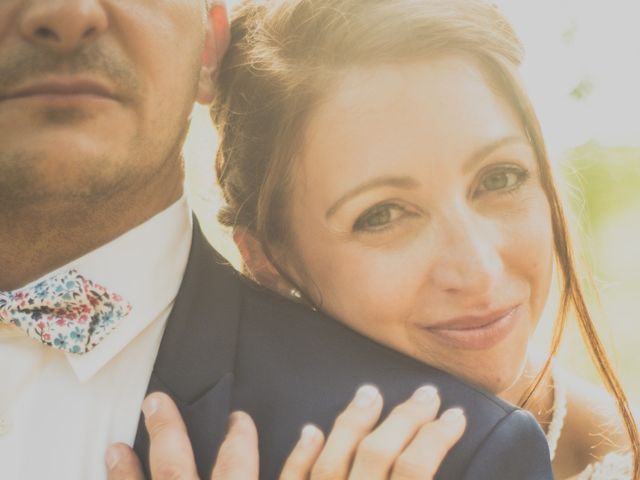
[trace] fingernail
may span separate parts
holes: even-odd
[[[118,449],[114,446],[110,446],[107,450],[105,458],[106,463],[109,470],[113,470],[119,461],[120,455]]]
[[[432,402],[437,396],[437,391],[435,387],[428,385],[427,386],[423,386],[417,389],[412,396],[412,400],[417,402],[424,403]]]
[[[457,407],[446,410],[441,416],[440,419],[445,422],[449,424],[454,424],[460,422],[464,417],[464,413],[462,409]]]
[[[159,406],[159,401],[156,397],[152,396],[146,399],[143,403],[142,408],[145,418],[151,417],[157,410]]]
[[[363,408],[368,407],[372,405],[376,399],[379,394],[378,390],[375,386],[371,385],[365,385],[359,388],[355,396],[354,403],[356,407]]]
[[[306,424],[303,428],[301,432],[301,436],[300,440],[301,444],[305,446],[310,445],[318,434],[319,430],[315,425],[311,424]]]

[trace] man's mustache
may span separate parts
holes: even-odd
[[[141,86],[133,65],[113,54],[107,54],[94,44],[85,48],[66,54],[61,54],[34,47],[25,48],[11,51],[9,56],[0,57],[0,97],[6,92],[43,77],[51,75],[90,75],[108,83],[120,100],[129,103],[135,103],[141,98]]]

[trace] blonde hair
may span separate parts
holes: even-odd
[[[550,206],[554,238],[554,251],[560,277],[560,305],[547,362],[522,399],[520,404],[525,407],[545,374],[558,349],[568,316],[574,312],[589,351],[605,385],[615,397],[634,452],[634,478],[638,478],[640,470],[639,457],[640,443],[637,429],[626,398],[593,325],[577,275],[565,216],[554,181],[538,119],[526,93],[513,73],[524,57],[522,45],[512,28],[497,8],[480,0],[247,0],[235,10],[231,24],[231,46],[221,66],[217,95],[210,111],[221,137],[215,169],[226,201],[218,219],[227,226],[248,228],[266,246],[288,241],[287,206],[296,154],[301,147],[310,113],[352,67],[408,62],[449,53],[463,54],[475,60],[492,84],[518,114],[537,157],[542,185]]]

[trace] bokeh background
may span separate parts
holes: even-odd
[[[522,74],[542,123],[551,157],[558,173],[558,179],[574,219],[574,235],[586,280],[590,279],[596,288],[589,290],[589,300],[601,334],[629,396],[637,406],[640,400],[640,32],[640,0],[498,0],[497,4],[511,20],[524,42],[527,54]],[[187,178],[192,203],[211,242],[235,265],[239,265],[239,257],[228,232],[218,226],[215,216],[221,202],[214,180],[213,165],[217,139],[204,107],[194,109],[192,126],[185,147]],[[560,358],[566,367],[597,382],[597,377],[583,348],[580,336],[575,328],[568,328]],[[545,349],[554,313],[553,298],[536,341],[536,348]],[[227,2],[231,9],[236,2],[232,0]]]

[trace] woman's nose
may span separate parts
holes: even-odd
[[[455,215],[450,215],[437,226],[438,250],[435,254],[435,262],[431,271],[432,281],[438,288],[452,294],[463,294],[481,297],[491,295],[504,269],[503,260],[500,253],[501,241],[499,228],[490,220],[473,213],[459,213]]]
[[[26,4],[19,20],[19,29],[22,35],[27,41],[60,53],[68,53],[93,40],[106,30],[108,25],[108,18],[101,0],[34,0]]]

